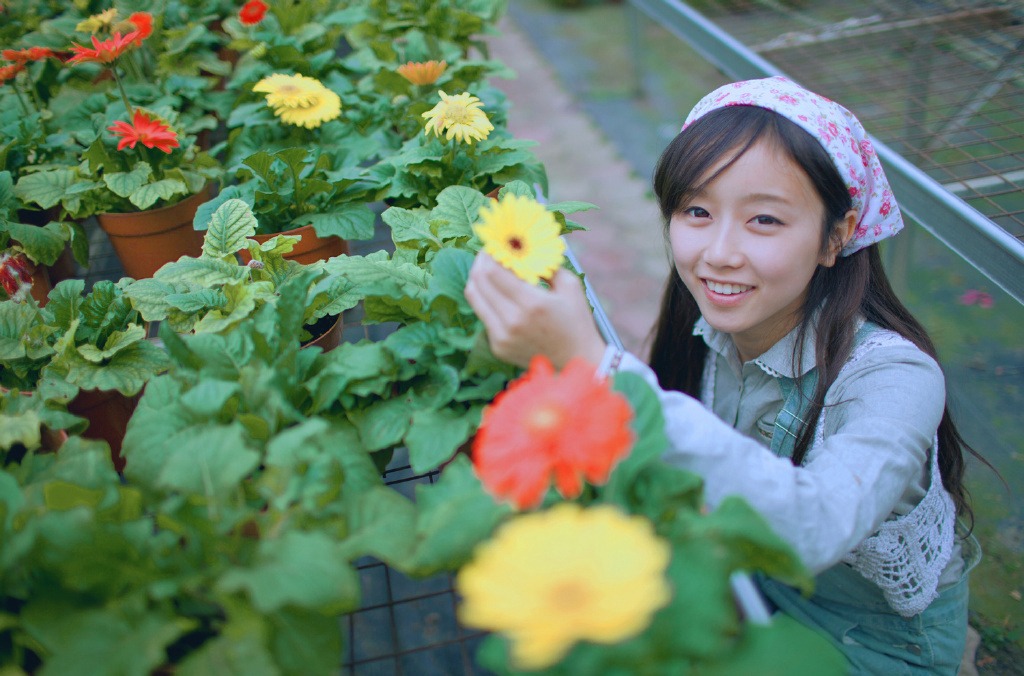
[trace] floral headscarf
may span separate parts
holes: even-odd
[[[904,227],[901,214],[879,160],[863,126],[849,110],[833,101],[809,91],[781,76],[743,81],[724,85],[701,99],[691,111],[683,125],[683,129],[712,110],[735,105],[748,105],[772,110],[802,127],[819,141],[835,164],[846,184],[859,218],[854,236],[842,250],[841,255],[846,256],[899,232]]]

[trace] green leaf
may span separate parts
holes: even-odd
[[[250,168],[256,176],[260,178],[271,189],[275,187],[270,171],[274,160],[268,153],[261,151],[242,160],[242,164]],[[260,107],[264,107],[261,103]]]
[[[204,255],[217,258],[222,258],[248,248],[248,238],[255,234],[258,223],[249,205],[241,199],[229,199],[218,208],[211,218],[209,227],[205,236],[203,248]]]
[[[170,293],[164,298],[165,304],[187,313],[196,313],[206,310],[224,308],[230,300],[221,290],[213,289],[202,289],[202,290],[185,293]]]
[[[493,176],[508,167],[537,161],[537,157],[532,151],[524,150],[513,150],[502,152],[485,152],[479,157],[474,168],[477,176]]]
[[[232,568],[220,578],[216,587],[224,592],[245,591],[257,610],[262,613],[270,613],[286,606],[318,610],[325,613],[342,613],[359,608],[360,588],[359,577],[343,556],[340,546],[325,533],[289,531],[279,538],[260,540],[256,560],[251,568]]]
[[[210,288],[228,284],[241,282],[249,276],[249,269],[245,266],[215,258],[203,257],[197,258],[183,257],[177,261],[164,265],[155,275],[156,279],[170,283],[178,281],[205,288]]]
[[[217,416],[228,401],[230,399],[239,393],[241,387],[239,383],[208,379],[204,379],[181,396],[180,403],[185,410],[196,416]]]
[[[349,530],[348,536],[340,544],[345,560],[354,560],[363,556],[373,556],[390,565],[398,565],[408,557],[416,540],[417,511],[415,505],[408,499],[389,487],[377,486],[349,499],[346,508]]]
[[[399,399],[389,399],[375,402],[364,408],[347,411],[348,418],[358,429],[361,441],[368,451],[374,451],[397,445],[406,433],[411,423],[412,409],[408,403]]]
[[[460,455],[447,465],[437,483],[430,485],[417,485],[416,490],[416,501],[420,511],[417,526],[417,540],[413,554],[405,561],[394,564],[402,571],[415,576],[427,576],[443,570],[454,571],[467,561],[476,545],[489,536],[500,521],[512,512],[511,506],[497,504],[486,492],[474,473],[469,459]]]
[[[37,204],[44,209],[55,206],[77,180],[77,173],[75,169],[55,169],[48,171],[43,171],[25,175],[20,178],[14,189],[16,196],[25,202]]]
[[[465,287],[468,280],[469,272],[474,260],[474,254],[461,249],[445,248],[438,252],[432,261],[431,266],[432,276],[429,283],[429,300],[431,304],[439,295],[455,301],[459,312],[469,315],[473,314],[472,308],[466,300],[464,294]]]
[[[789,545],[775,534],[761,515],[743,499],[737,496],[727,496],[708,516],[694,521],[692,535],[706,537],[724,545],[723,550],[729,552],[729,570],[741,569],[751,571],[761,571],[791,586],[797,587],[809,594],[814,586],[813,578]]]
[[[147,322],[166,320],[168,311],[171,306],[167,299],[178,292],[175,286],[165,281],[151,278],[135,280],[124,292],[124,296],[130,299],[132,305]]]
[[[382,217],[385,223],[390,226],[392,233],[392,238],[395,243],[410,242],[416,243],[418,249],[428,244],[439,249],[442,245],[442,241],[432,232],[428,221],[422,212],[409,210],[397,207],[392,207],[383,212]]]
[[[121,197],[128,197],[145,184],[152,174],[152,167],[147,162],[137,162],[130,172],[114,172],[104,174],[103,181],[111,191]]]
[[[17,443],[24,445],[29,451],[38,448],[41,442],[41,435],[40,428],[42,421],[34,411],[28,411],[17,415],[8,415],[0,412],[0,449],[9,450]]]
[[[175,195],[188,194],[188,187],[184,182],[173,179],[165,179],[144,185],[139,188],[129,196],[129,201],[141,210],[150,209],[158,200],[168,200]]]
[[[56,326],[67,331],[75,320],[80,318],[80,311],[83,301],[82,295],[85,284],[84,280],[78,279],[70,279],[59,282],[49,293],[47,309],[53,312]]]
[[[418,410],[413,413],[411,428],[404,438],[409,450],[412,469],[417,474],[423,474],[432,470],[451,458],[455,452],[469,437],[472,427],[468,418],[449,408],[437,410]]]
[[[338,666],[342,660],[342,632],[338,631],[337,622],[328,621],[321,612],[305,612],[296,608],[287,608],[268,616],[268,621],[273,628],[272,649],[277,663],[288,676],[332,676],[338,673]]]
[[[169,360],[165,352],[148,340],[138,340],[121,349],[105,364],[96,364],[88,361],[75,351],[68,354],[68,381],[83,389],[117,390],[126,396],[134,396],[150,378],[166,369],[169,365]]]
[[[366,296],[384,296],[401,301],[411,301],[415,304],[427,298],[427,272],[416,265],[399,263],[389,260],[386,252],[381,251],[365,256],[338,256],[327,261],[325,267],[328,273],[344,275],[354,283],[360,286]]]
[[[472,226],[478,219],[480,208],[489,203],[488,198],[476,190],[461,186],[450,186],[442,191],[437,198],[437,205],[431,213],[430,220],[441,220],[445,222],[438,230],[438,234],[443,240],[458,237],[469,237],[473,235]]]
[[[638,494],[634,483],[643,470],[653,464],[662,469],[661,456],[670,444],[664,430],[664,420],[660,403],[651,387],[638,375],[624,372],[615,376],[613,390],[627,399],[635,415],[631,423],[636,441],[628,456],[615,469],[605,487],[599,491],[608,501],[615,502],[629,511],[644,498],[643,493]]]
[[[303,215],[293,220],[292,226],[297,227],[308,225],[312,226],[318,237],[337,236],[347,240],[367,240],[373,238],[375,214],[366,204],[356,204],[350,203],[334,207],[328,212]]]
[[[695,664],[692,672],[693,676],[841,676],[848,673],[848,666],[845,658],[822,634],[801,624],[795,619],[783,613],[778,613],[773,616],[771,624],[764,626],[745,623],[738,641],[720,658],[706,664]]]
[[[235,495],[241,481],[258,466],[260,454],[247,447],[244,428],[237,422],[230,425],[210,425],[187,428],[175,436],[175,450],[166,454],[157,481],[157,485],[169,490],[181,491],[206,498],[215,502],[221,502]]]
[[[250,208],[255,206],[255,189],[251,181],[241,185],[231,185],[220,191],[217,196],[198,207],[193,222],[194,229],[198,231],[204,231],[208,229],[213,215],[218,208],[225,202],[232,199],[242,199]]]
[[[564,202],[553,203],[545,205],[547,210],[552,211],[556,211],[565,214],[591,210],[599,207],[590,203],[579,201],[562,201]]]
[[[20,244],[26,253],[35,263],[43,265],[52,265],[63,251],[68,238],[67,234],[59,224],[53,223],[42,227],[12,222],[8,222],[6,228],[12,238]]]
[[[60,644],[52,647],[53,651],[38,672],[39,676],[146,676],[166,661],[165,649],[188,629],[191,623],[164,609],[156,610],[135,617],[105,609],[88,612],[72,613],[63,623],[63,635]]]
[[[140,340],[144,340],[146,336],[146,329],[139,324],[132,324],[123,331],[113,331],[105,342],[102,348],[89,344],[80,345],[77,350],[81,356],[90,362],[97,364],[109,359],[132,344]]]

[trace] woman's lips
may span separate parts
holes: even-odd
[[[750,294],[756,287],[748,285],[734,284],[735,283],[725,284],[719,282],[711,281],[702,278],[701,281],[706,297],[715,305],[726,307],[735,306]],[[712,289],[710,283],[720,288],[724,287],[731,288],[734,292],[738,288],[746,287],[746,290],[732,293],[723,293],[717,292]]]

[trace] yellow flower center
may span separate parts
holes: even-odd
[[[529,431],[536,434],[542,434],[554,431],[561,428],[564,417],[564,411],[558,406],[551,403],[547,403],[533,409],[528,415],[525,422]]]
[[[521,239],[517,237],[512,237],[508,239],[508,244],[511,249],[517,252],[522,251],[524,247],[523,243]]]
[[[575,580],[567,580],[561,582],[553,587],[550,594],[551,608],[556,611],[567,612],[576,612],[585,608],[588,604],[591,594],[586,586]]]
[[[466,106],[456,103],[450,102],[446,104],[444,115],[444,119],[452,124],[466,124],[472,122],[472,117],[470,111]]]

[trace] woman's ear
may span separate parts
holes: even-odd
[[[832,230],[828,247],[828,251],[824,254],[819,262],[826,267],[832,267],[836,259],[844,247],[853,237],[855,233],[858,220],[858,212],[852,209],[847,211],[843,218]]]

